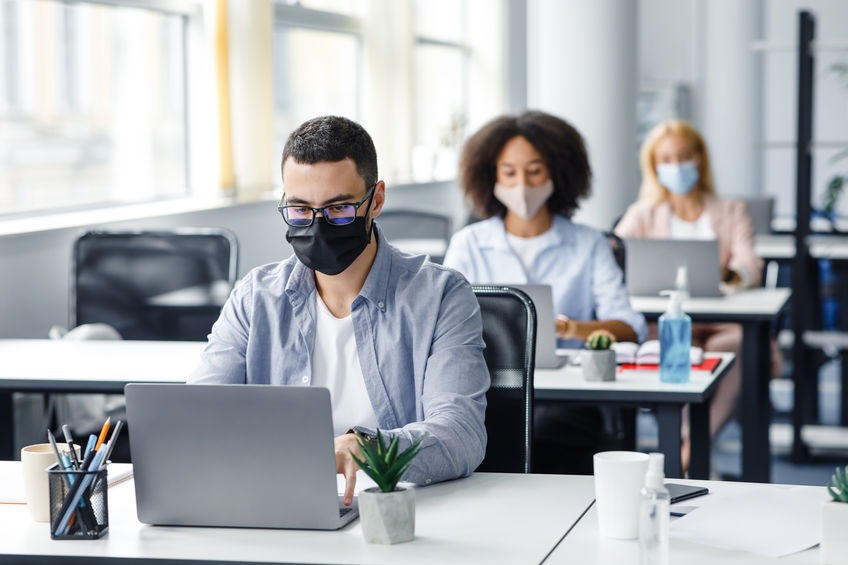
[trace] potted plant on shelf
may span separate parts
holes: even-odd
[[[581,354],[581,365],[584,378],[588,381],[615,381],[616,360],[615,351],[611,348],[616,339],[610,331],[601,329],[594,331],[588,335],[585,344],[586,348]]]
[[[844,469],[836,468],[831,484],[826,487],[833,500],[824,503],[822,509],[821,562],[830,565],[848,565],[848,465]]]
[[[399,451],[399,438],[394,436],[387,446],[378,429],[376,438],[368,440],[356,431],[362,454],[362,459],[352,454],[355,461],[364,472],[375,481],[378,486],[363,490],[359,494],[359,510],[363,534],[367,543],[386,544],[394,544],[410,541],[414,538],[415,516],[414,489],[396,486],[419,452],[425,436],[421,436],[403,451]]]

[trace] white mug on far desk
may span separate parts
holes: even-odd
[[[593,458],[596,507],[600,534],[605,537],[621,539],[634,539],[638,537],[639,519],[639,511],[641,499],[641,493],[648,467],[649,456],[644,453],[628,451],[611,451],[596,453]]]
[[[29,508],[33,520],[40,522],[48,522],[50,518],[49,483],[47,469],[57,463],[55,453],[50,443],[43,443],[24,447],[21,451],[21,464],[23,479],[25,499]],[[56,444],[61,452],[67,451],[67,444]],[[74,445],[75,450],[79,457],[80,445]]]

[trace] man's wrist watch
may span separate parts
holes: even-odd
[[[376,449],[377,447],[377,439],[376,435],[371,435],[363,432],[354,428],[350,428],[346,433],[356,435],[361,438],[372,447]]]

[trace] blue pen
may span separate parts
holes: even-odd
[[[96,434],[90,434],[83,456],[83,461],[87,458],[89,454],[94,448],[98,439]]]

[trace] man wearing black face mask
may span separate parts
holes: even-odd
[[[401,253],[385,240],[376,221],[385,201],[385,182],[378,180],[376,153],[371,138],[361,126],[344,118],[328,116],[307,121],[291,134],[283,151],[282,168],[285,192],[278,208],[287,228],[286,239],[294,249],[293,258],[252,270],[236,287],[213,328],[200,362],[188,382],[310,385],[330,388],[332,398],[337,471],[346,477],[345,504],[351,503],[357,467],[350,454],[360,449],[351,428],[373,437],[378,427],[384,436],[399,438],[400,450],[425,433],[422,451],[402,479],[423,485],[469,475],[484,458],[486,443],[484,419],[489,376],[483,356],[482,327],[478,303],[462,275],[418,257]]]

